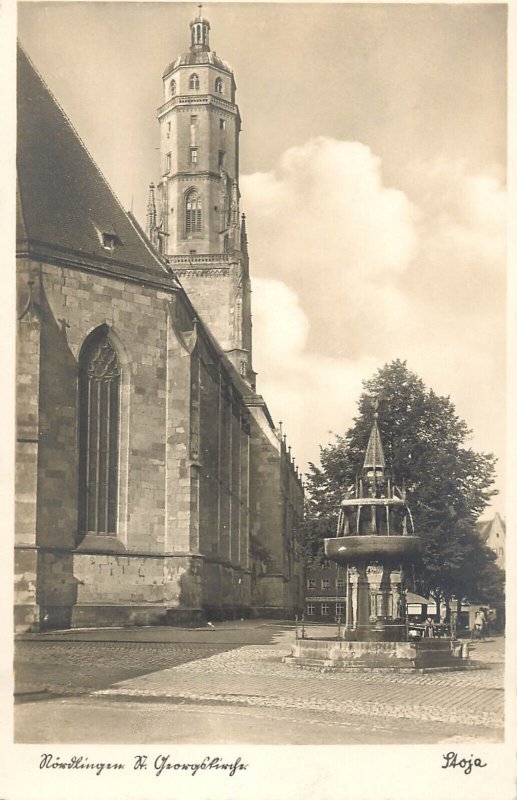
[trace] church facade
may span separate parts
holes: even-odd
[[[263,398],[257,392],[252,362],[250,281],[245,222],[239,211],[238,160],[239,118],[232,70],[209,50],[209,22],[199,17],[191,22],[191,47],[163,73],[164,101],[159,110],[162,178],[150,190],[146,232],[122,208],[65,115],[23,52],[18,55],[18,119],[17,276],[18,286],[16,504],[15,528],[15,621],[17,630],[78,626],[187,623],[246,614],[285,617],[302,608],[304,590],[297,538],[303,507],[303,486],[280,431],[275,427]]]

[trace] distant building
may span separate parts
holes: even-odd
[[[496,554],[497,558],[496,563],[501,569],[505,569],[505,553],[506,523],[497,512],[493,518],[494,519],[477,522],[476,529],[478,535],[483,542],[488,547]]]
[[[306,579],[306,592],[305,615],[307,621],[335,621],[338,615],[344,620],[346,602],[345,598],[346,586],[346,571],[327,559],[323,559],[320,564],[312,566],[307,570]]]

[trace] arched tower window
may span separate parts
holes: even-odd
[[[188,193],[185,199],[185,231],[187,236],[192,233],[201,233],[201,198],[197,189],[191,189]]]
[[[173,78],[173,80],[171,80],[169,86],[170,96],[174,96],[176,93],[176,82]]]
[[[199,79],[198,74],[194,73],[190,75],[189,84],[189,88],[192,89],[199,89]]]
[[[224,92],[224,85],[222,79],[218,76],[215,81],[215,91],[221,94],[225,93]]]
[[[186,196],[185,209],[185,230],[187,235],[201,232],[202,218],[202,207],[201,198],[198,191],[195,189],[191,189]]]
[[[109,329],[105,324],[92,333],[85,342],[79,360],[79,532],[106,535],[117,535],[119,453],[118,449],[119,429],[120,368],[115,350],[109,338]]]

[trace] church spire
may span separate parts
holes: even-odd
[[[246,218],[245,214],[241,214],[241,233],[240,248],[242,252],[246,255],[248,255],[248,244],[246,226]]]
[[[191,43],[190,50],[193,52],[210,50],[209,41],[209,37],[210,25],[209,21],[201,16],[202,4],[198,5],[199,12],[197,17],[190,22],[191,36]]]

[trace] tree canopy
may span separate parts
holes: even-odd
[[[321,556],[323,538],[335,536],[339,504],[345,490],[361,472],[376,405],[378,412],[378,423],[385,452],[386,466],[398,486],[404,485],[417,532],[425,541],[421,563],[415,564],[415,588],[421,593],[448,600],[453,596],[477,599],[487,582],[493,587],[502,583],[502,572],[495,564],[495,554],[481,542],[475,531],[475,523],[494,494],[495,459],[492,454],[476,452],[466,445],[471,432],[465,422],[459,418],[449,397],[440,396],[426,387],[422,380],[408,369],[406,362],[395,360],[381,368],[371,379],[365,381],[358,403],[358,414],[344,436],[336,436],[335,442],[321,448],[321,465],[310,464],[306,485],[309,495],[304,524],[306,557],[309,562]]]

